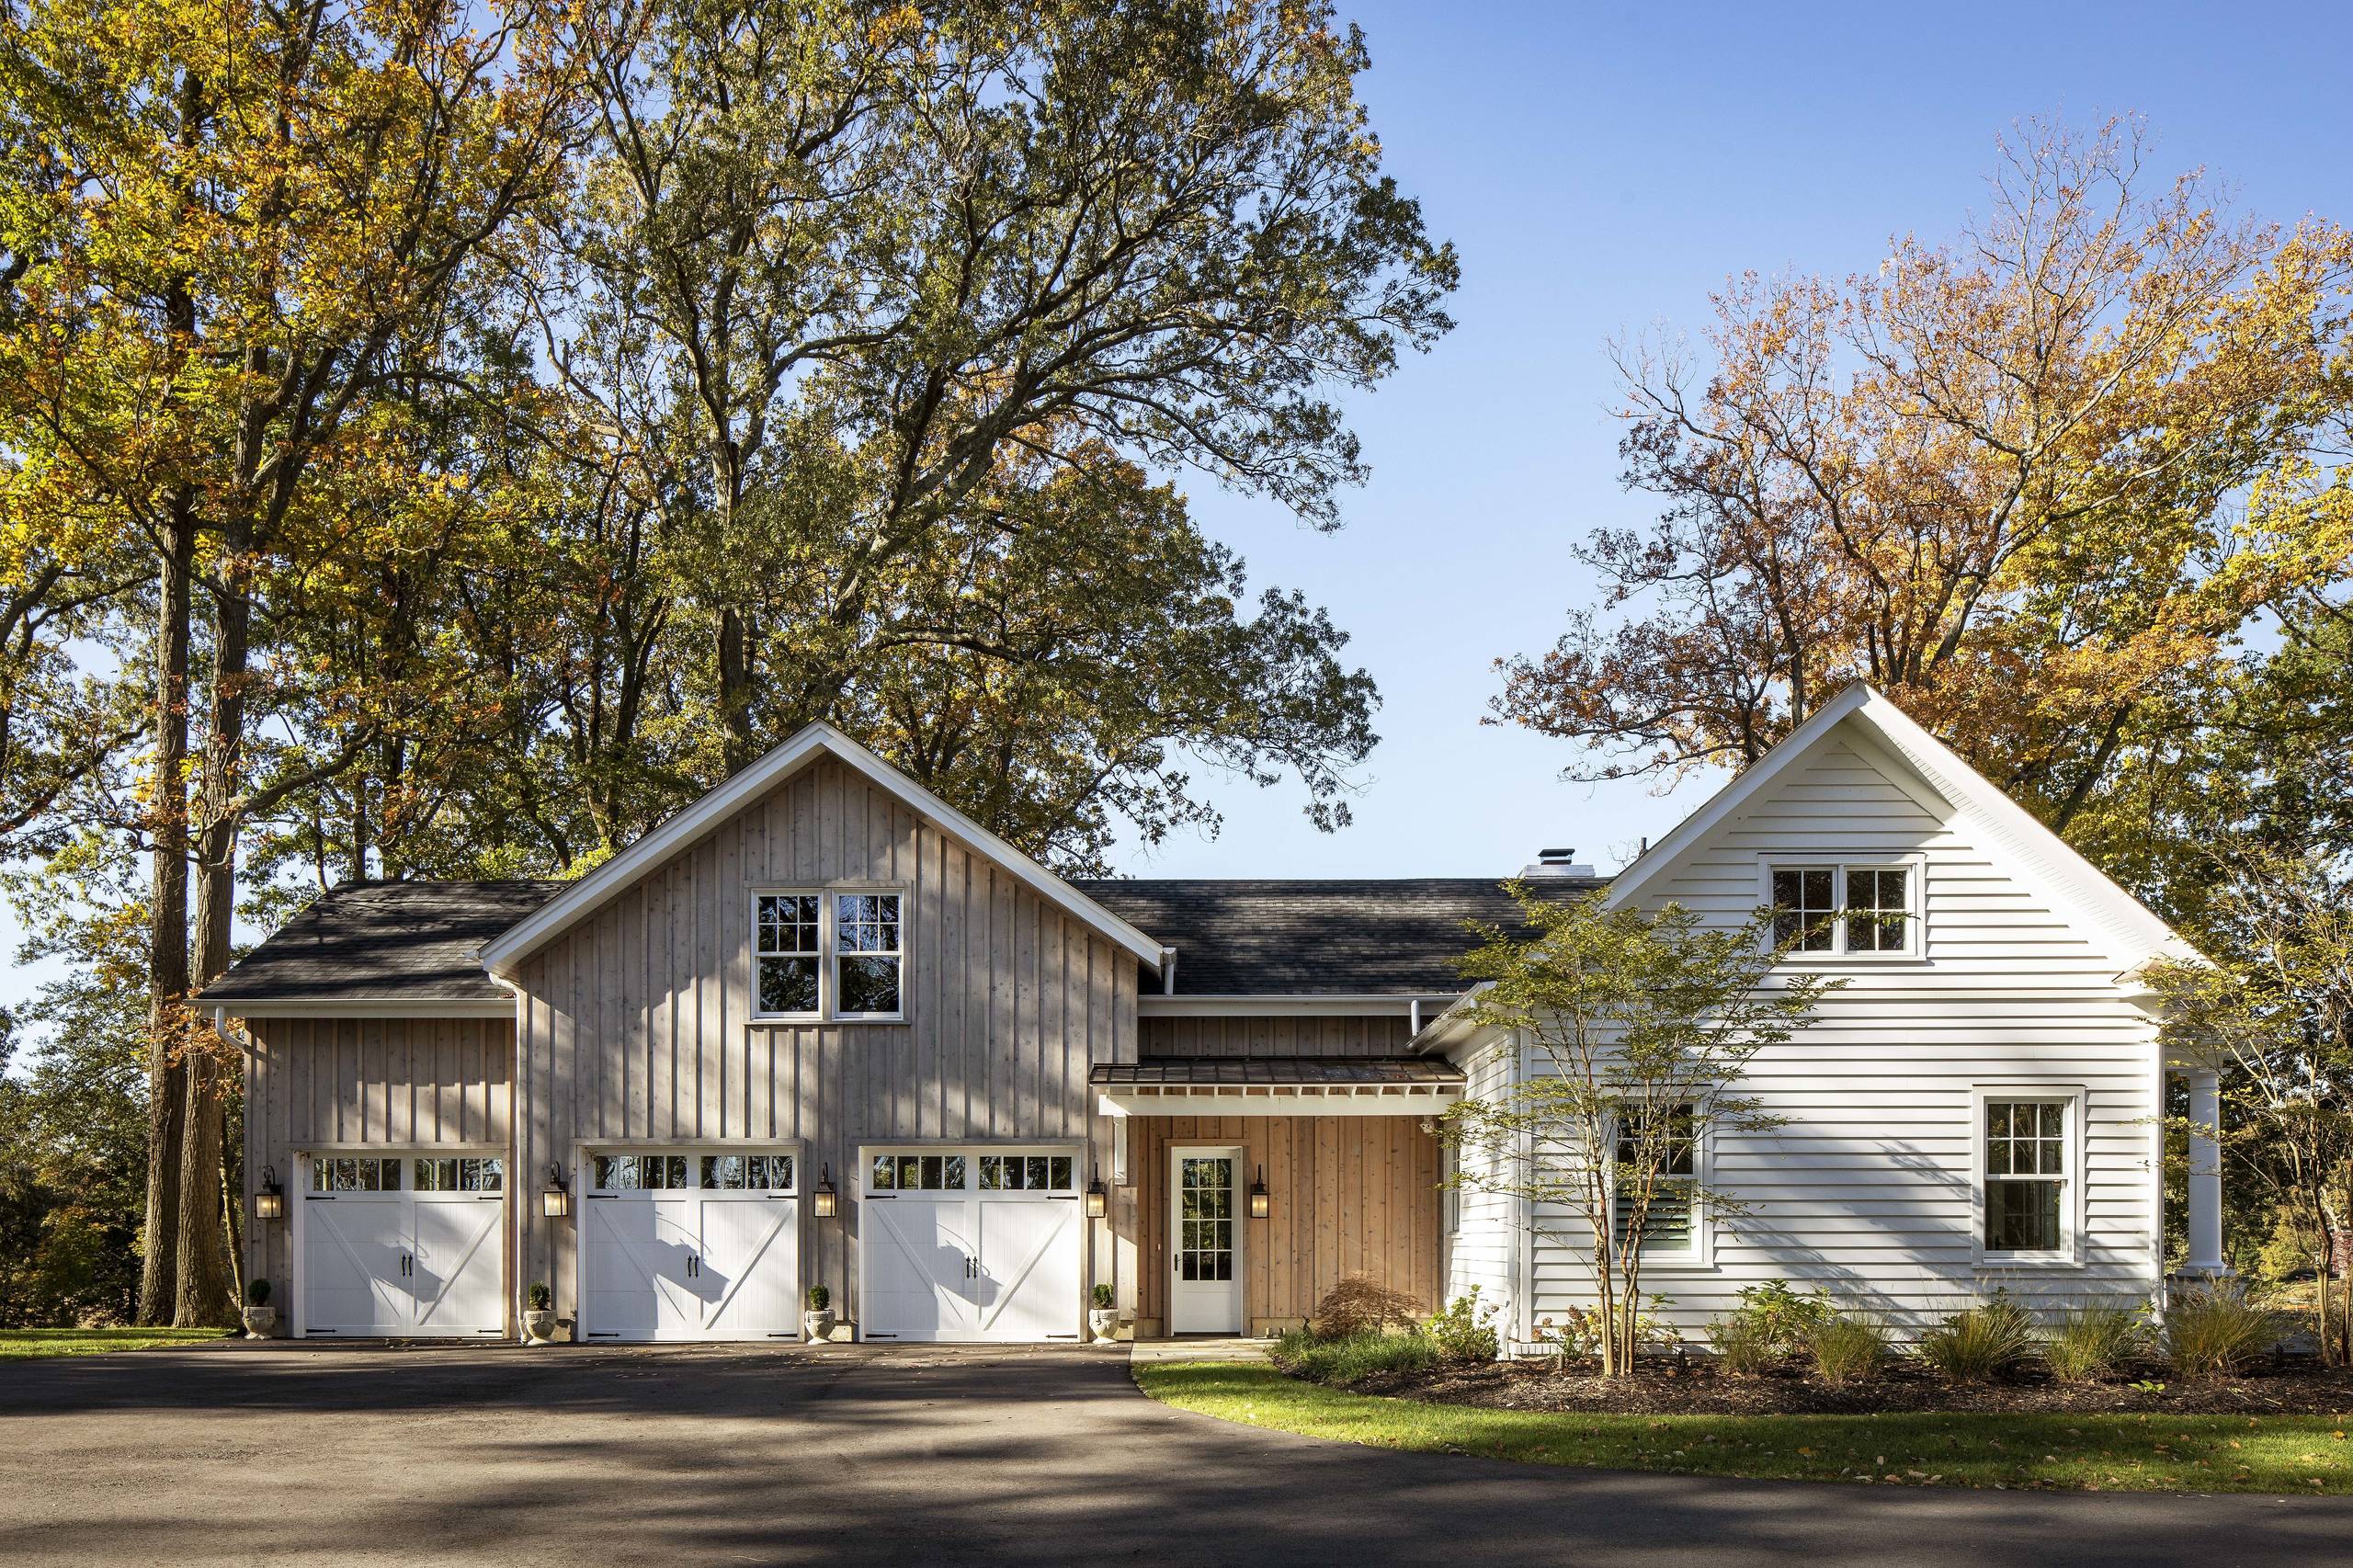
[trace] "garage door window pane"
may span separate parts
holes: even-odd
[[[896,1188],[896,1160],[891,1154],[873,1155],[870,1164],[870,1188],[879,1191],[891,1191]]]
[[[369,1192],[402,1190],[401,1159],[394,1158],[366,1158],[339,1157],[313,1160],[312,1190],[326,1192]]]

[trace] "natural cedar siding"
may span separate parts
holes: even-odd
[[[863,1142],[961,1139],[1091,1140],[1088,1159],[1109,1167],[1108,1124],[1092,1114],[1088,1061],[1134,1058],[1136,984],[1133,958],[1045,903],[1006,870],[967,850],[830,757],[814,764],[704,836],[525,961],[524,1092],[532,1109],[519,1162],[534,1187],[551,1161],[570,1165],[578,1144],[737,1140],[803,1141],[803,1191],[827,1165],[844,1198],[838,1220],[804,1221],[803,1283],[827,1283],[846,1315],[858,1312],[849,1238],[858,1233],[857,1149]],[[751,899],[756,887],[887,881],[904,887],[904,1024],[784,1025],[753,1019]],[[549,1279],[563,1313],[574,1311],[576,1221],[547,1221],[528,1205],[525,1280]],[[1109,1257],[1097,1256],[1087,1278],[1109,1278]]]
[[[246,1021],[244,1213],[248,1214],[265,1166],[273,1167],[292,1205],[301,1200],[294,1151],[333,1145],[459,1146],[502,1153],[511,1139],[514,1025],[505,1019],[258,1017]],[[246,1277],[270,1278],[282,1313],[292,1309],[291,1221],[244,1224]],[[510,1173],[509,1189],[520,1191],[520,1178]],[[520,1201],[507,1206],[510,1227]]]
[[[1245,1321],[1254,1334],[1295,1325],[1344,1276],[1363,1273],[1411,1296],[1427,1312],[1438,1305],[1439,1146],[1413,1116],[1250,1117],[1137,1117],[1131,1121],[1130,1157],[1136,1186],[1140,1336],[1165,1327],[1171,1258],[1168,1250],[1170,1147],[1177,1144],[1237,1146],[1245,1150],[1239,1185],[1245,1191],[1262,1165],[1270,1198],[1270,1218],[1256,1221],[1242,1216]]]
[[[1236,1016],[1149,1017],[1140,1019],[1140,1053],[1143,1056],[1279,1057],[1309,1056],[1381,1056],[1403,1054],[1411,1035],[1409,1017],[1402,1015],[1387,1017],[1332,1017]]]

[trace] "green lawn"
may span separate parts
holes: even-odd
[[[143,1349],[219,1339],[230,1331],[215,1329],[136,1328],[46,1328],[0,1330],[0,1360]]]
[[[1137,1366],[1134,1376],[1148,1395],[1181,1409],[1307,1436],[1403,1449],[1461,1453],[1518,1461],[1745,1477],[2007,1488],[2353,1494],[2353,1443],[2343,1422],[2328,1416],[1922,1415],[1726,1416],[1556,1414],[1485,1409],[1355,1394],[1290,1380],[1266,1365],[1178,1362]]]

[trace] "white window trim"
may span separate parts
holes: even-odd
[[[1774,908],[1773,874],[1778,869],[1828,869],[1834,871],[1832,947],[1827,951],[1790,952],[1779,960],[1791,965],[1858,964],[1881,965],[1926,962],[1927,885],[1927,855],[1918,852],[1887,855],[1765,852],[1760,855],[1758,873],[1759,905],[1768,910]],[[1906,872],[1912,904],[1904,949],[1889,950],[1850,951],[1847,945],[1847,874],[1851,870],[1901,869]]]
[[[822,1001],[827,1017],[847,1022],[887,1023],[906,1021],[907,983],[907,917],[910,897],[904,883],[844,881],[826,885],[821,914],[821,941],[824,956],[821,966]],[[889,953],[854,954],[850,957],[892,957],[898,963],[898,1009],[885,1013],[850,1013],[838,1011],[839,983],[837,971],[844,956],[836,938],[837,903],[840,896],[893,895],[899,900],[898,947]]]
[[[2078,1267],[2084,1264],[2086,1140],[2087,1090],[2080,1084],[2027,1082],[1973,1085],[1970,1094],[1972,1164],[1970,1194],[1972,1256],[1976,1267],[1988,1269]],[[1989,1102],[2016,1100],[2064,1102],[2063,1190],[2060,1202],[2061,1246],[2052,1251],[1996,1252],[1985,1246],[1985,1189],[1989,1176],[1985,1108]]]
[[[805,1024],[835,1022],[888,1024],[907,1022],[909,964],[908,932],[912,891],[904,882],[843,881],[821,884],[762,884],[750,887],[746,903],[751,964],[751,1021],[756,1024]],[[844,1013],[837,1008],[839,952],[835,930],[837,895],[894,895],[900,900],[899,947],[894,955],[899,964],[899,1009],[887,1013]],[[762,954],[759,945],[759,900],[766,896],[814,896],[818,905],[818,940],[817,952],[818,1007],[813,1012],[769,1013],[758,1007],[758,964],[763,956],[802,956]]]
[[[1688,1250],[1648,1249],[1642,1254],[1641,1269],[1643,1274],[1712,1271],[1715,1267],[1711,1206],[1706,1197],[1713,1183],[1714,1134],[1709,1122],[1698,1119],[1695,1107],[1693,1180],[1698,1189],[1693,1201],[1690,1229],[1692,1243]],[[1609,1224],[1614,1228],[1616,1196],[1614,1179],[1605,1211]],[[1610,1148],[1616,1147],[1617,1129],[1614,1118],[1608,1131]]]

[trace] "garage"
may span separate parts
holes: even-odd
[[[581,1210],[582,1325],[585,1338],[638,1342],[655,1341],[798,1339],[801,1210],[796,1154],[789,1150],[700,1149],[592,1152],[585,1161],[587,1180]]]
[[[1031,1342],[1079,1339],[1084,1242],[1077,1159],[1069,1149],[985,1148],[867,1150],[862,1158],[859,1314],[863,1339],[943,1342]]]
[[[401,1155],[313,1156],[300,1210],[299,1333],[317,1336],[452,1337],[498,1336],[504,1334],[502,1271],[505,1168],[497,1156]]]

